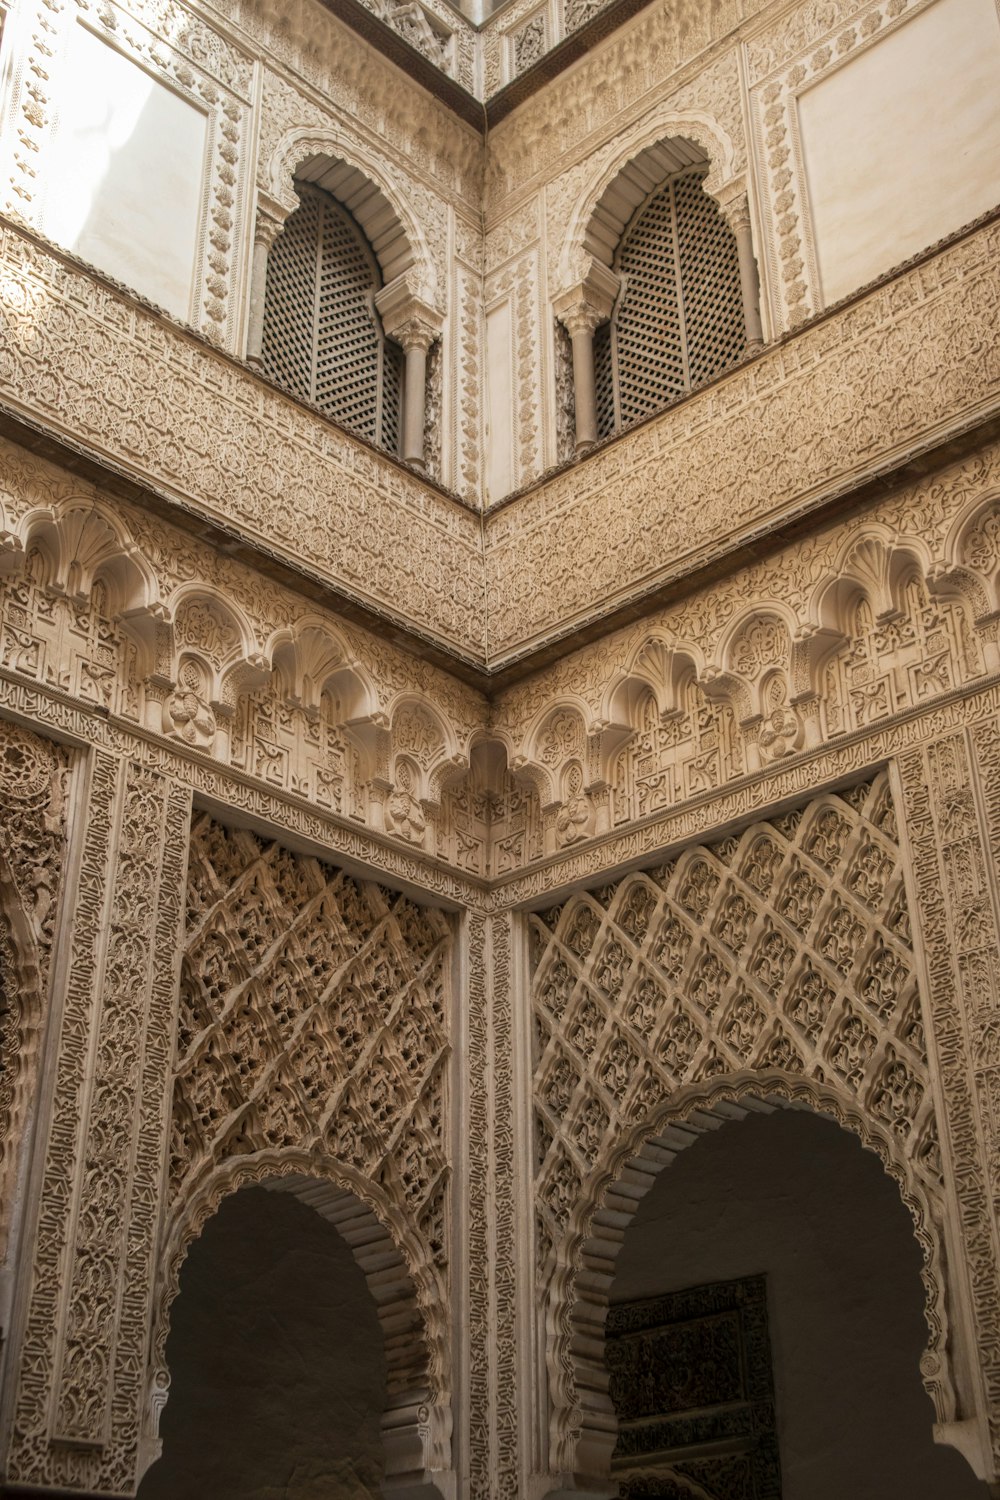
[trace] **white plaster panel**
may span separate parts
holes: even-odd
[[[40,225],[47,236],[186,321],[190,319],[201,220],[208,124],[207,115],[82,25],[72,26],[63,94],[46,164],[47,191]]]
[[[1000,27],[995,0],[939,0],[800,94],[798,114],[823,300],[832,303],[994,206],[1000,198]]]

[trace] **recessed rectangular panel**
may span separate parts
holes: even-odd
[[[48,237],[184,320],[192,317],[191,305],[198,249],[208,121],[204,113],[80,24],[70,31],[68,64],[53,136],[44,161],[45,197],[41,228]]]
[[[797,104],[823,298],[827,306],[1000,203],[1000,21],[995,0],[937,0],[930,6],[806,90]]]
[[[780,1500],[782,1488],[764,1276],[754,1276],[612,1305],[606,1323],[609,1392],[618,1418],[618,1438],[612,1467],[624,1497],[675,1495],[682,1491],[715,1496]]]

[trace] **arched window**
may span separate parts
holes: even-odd
[[[330,194],[310,184],[296,182],[301,206],[289,216],[268,255],[261,363],[266,374],[298,396],[308,399],[355,433],[394,453],[398,452],[402,350],[385,337],[373,299],[383,283],[376,258],[353,218]]]
[[[674,174],[641,205],[622,237],[613,266],[622,283],[610,321],[597,330],[594,343],[598,433],[602,438],[665,405],[668,401],[706,381],[739,358],[746,348],[746,328],[736,238],[713,200],[702,188],[707,169],[702,165]]]

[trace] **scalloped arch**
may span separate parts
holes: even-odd
[[[386,1479],[420,1470],[443,1475],[451,1471],[451,1396],[445,1385],[450,1360],[445,1291],[438,1273],[405,1219],[375,1185],[341,1161],[292,1148],[232,1159],[214,1168],[188,1193],[164,1241],[158,1273],[145,1413],[144,1456],[139,1475],[159,1455],[158,1423],[169,1394],[170,1375],[165,1356],[171,1306],[178,1293],[181,1268],[191,1245],[226,1196],[250,1184],[293,1193],[334,1225],[349,1245],[373,1296],[385,1337],[388,1399],[381,1423],[386,1439]]]
[[[677,701],[689,677],[698,682],[705,670],[704,653],[695,644],[675,642],[654,634],[645,633],[629,654],[626,666],[611,679],[604,693],[601,704],[601,718],[612,721],[616,715],[616,701],[620,701],[621,689],[631,682],[642,683],[652,691],[660,712],[666,712],[677,706]]]
[[[901,591],[905,582],[914,572],[925,582],[932,570],[932,561],[929,551],[920,539],[912,536],[900,538],[885,527],[869,525],[845,541],[832,565],[814,587],[807,609],[808,618],[822,628],[844,631],[847,623],[842,618],[845,599],[851,594],[864,596],[878,613],[899,607]]]
[[[411,289],[433,305],[437,306],[437,277],[427,237],[405,199],[379,159],[337,130],[298,128],[283,135],[264,170],[268,192],[285,217],[299,206],[293,183],[294,176],[301,175],[330,192],[354,217],[371,245],[387,283],[412,271],[419,284]]]
[[[550,1458],[552,1469],[586,1476],[592,1484],[606,1480],[616,1436],[616,1418],[607,1390],[604,1360],[604,1320],[622,1239],[641,1201],[661,1171],[698,1136],[729,1121],[781,1107],[805,1109],[834,1120],[879,1156],[910,1214],[924,1258],[925,1315],[930,1333],[920,1370],[940,1423],[953,1421],[957,1404],[952,1376],[946,1296],[946,1266],[939,1224],[932,1201],[907,1170],[890,1136],[834,1086],[774,1070],[762,1072],[746,1071],[682,1088],[654,1115],[635,1126],[611,1149],[594,1172],[560,1246],[546,1296],[546,1351],[550,1385]]]
[[[31,509],[22,517],[17,531],[24,554],[38,546],[51,570],[51,582],[73,597],[88,596],[97,580],[108,583],[112,611],[117,614],[155,608],[160,602],[159,583],[153,566],[112,506],[96,497],[70,497],[50,506]]]
[[[261,655],[253,627],[241,606],[219,588],[200,580],[192,580],[178,585],[167,601],[168,617],[176,635],[176,625],[179,613],[189,605],[203,604],[210,610],[218,610],[234,627],[239,641],[220,659],[223,669],[243,658],[259,660]],[[178,655],[182,647],[175,640],[175,650]]]
[[[570,217],[559,261],[560,285],[569,286],[580,278],[590,256],[610,267],[618,241],[629,219],[658,181],[687,164],[706,161],[710,168],[704,184],[705,191],[718,201],[731,199],[739,190],[742,179],[736,175],[736,150],[727,132],[708,114],[698,111],[665,110],[619,138],[613,158],[598,168],[581,194]]]
[[[304,616],[292,625],[275,631],[268,641],[263,654],[264,661],[276,675],[288,697],[308,707],[317,707],[324,692],[334,685],[344,699],[344,718],[359,718],[378,712],[381,706],[370,673],[337,630],[323,616]]]
[[[1000,492],[993,490],[984,497],[977,496],[973,505],[965,509],[954,521],[945,540],[944,551],[945,566],[952,569],[967,568],[975,571],[980,577],[990,580],[995,595],[997,574],[1000,570]],[[986,548],[981,544],[974,557],[967,556],[970,540],[979,532],[984,532],[990,522],[989,531],[995,534],[997,540]]]

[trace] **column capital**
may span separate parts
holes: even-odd
[[[713,195],[721,213],[735,234],[743,230],[748,231],[751,227],[750,209],[745,177],[741,175],[728,182]]]
[[[616,273],[602,263],[592,259],[589,271],[581,281],[558,294],[553,300],[553,309],[556,317],[565,326],[571,337],[581,333],[591,333],[610,317],[621,283]]]
[[[439,311],[420,296],[413,288],[404,272],[379,291],[374,300],[386,335],[401,345],[406,352],[418,347],[426,352],[441,335],[443,318]]]
[[[257,208],[254,226],[254,245],[269,252],[283,228],[288,215],[287,209],[276,200],[259,192],[257,202]]]

